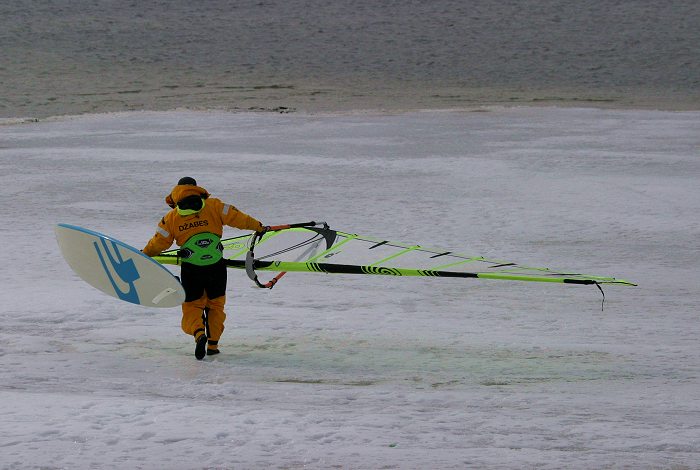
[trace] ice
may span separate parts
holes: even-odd
[[[552,108],[485,108],[479,112],[418,112],[402,114],[284,114],[204,112],[140,112],[95,115],[0,125],[0,149],[5,217],[2,227],[4,265],[0,340],[0,468],[695,468],[700,460],[700,295],[698,279],[700,272],[700,113]],[[255,290],[243,272],[229,272],[227,327],[218,357],[194,360],[194,343],[179,330],[180,310],[147,309],[109,298],[77,278],[61,257],[52,231],[55,223],[71,223],[105,233],[142,248],[167,208],[164,198],[178,179],[189,174],[213,194],[270,224],[324,220],[340,230],[535,265],[619,277],[640,283],[639,288],[607,286],[604,312],[595,287],[474,280],[289,274],[271,291]]]

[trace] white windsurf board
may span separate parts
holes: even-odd
[[[166,268],[139,250],[109,236],[77,226],[65,224],[58,224],[55,229],[58,244],[65,259],[78,276],[92,286],[109,295],[128,302],[149,307],[173,307],[181,305],[185,299],[185,292],[178,279]]]

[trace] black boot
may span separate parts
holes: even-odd
[[[218,341],[215,341],[210,339],[208,342],[207,355],[214,355],[219,354],[218,343]]]
[[[195,356],[197,360],[201,360],[205,357],[206,353],[207,339],[207,335],[203,332],[196,338]]]

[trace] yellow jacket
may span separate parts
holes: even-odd
[[[172,207],[186,197],[198,194],[205,202],[204,207],[194,215],[181,216],[175,207],[165,215],[160,222],[154,235],[142,251],[149,256],[156,256],[171,246],[174,240],[180,247],[191,237],[199,233],[207,232],[222,237],[224,225],[245,230],[260,231],[264,228],[261,222],[239,210],[235,207],[216,198],[212,198],[206,190],[198,186],[186,185],[177,185],[165,200]]]

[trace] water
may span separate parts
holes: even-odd
[[[651,1],[463,1],[275,0],[194,2],[178,0],[127,3],[104,0],[35,0],[3,2],[0,6],[0,81],[3,91],[0,101],[0,117],[31,117],[111,111],[179,108],[240,110],[313,111],[356,109],[405,109],[471,107],[486,104],[566,104],[674,109],[699,109],[700,100],[700,3],[695,0]]]

